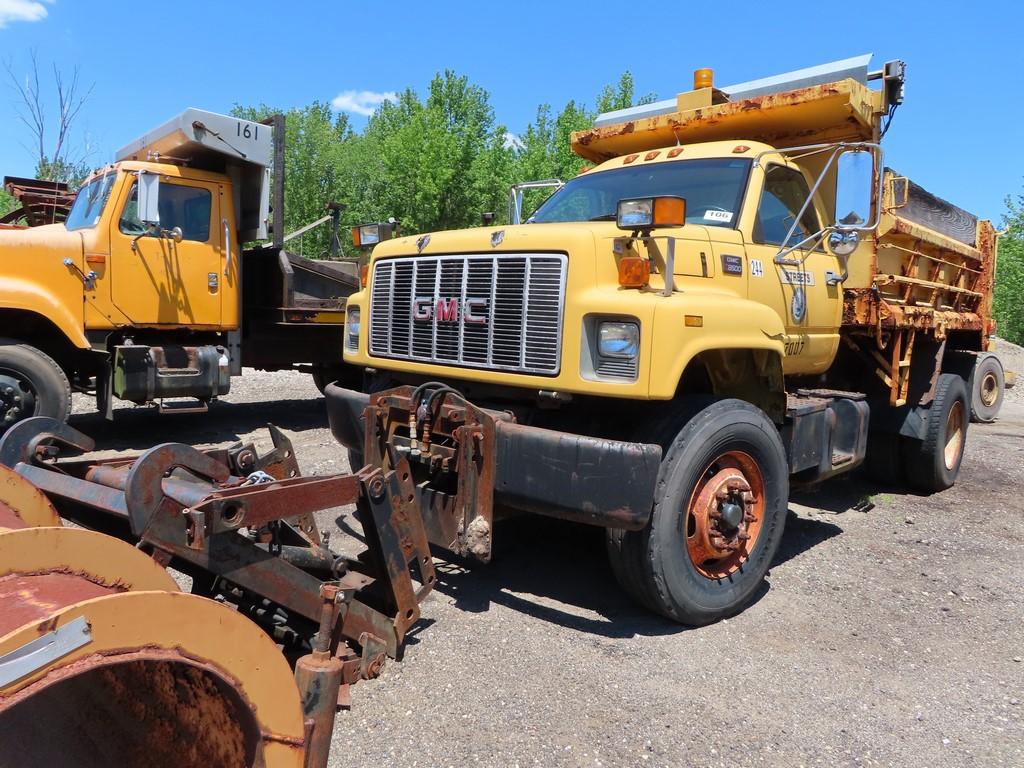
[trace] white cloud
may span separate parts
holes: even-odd
[[[525,148],[523,141],[515,134],[510,132],[506,132],[504,137],[503,146],[507,149],[512,149],[518,152]]]
[[[48,13],[43,3],[35,0],[0,0],[0,29],[5,28],[9,23],[21,21],[32,22],[39,21],[47,17]]]
[[[397,101],[398,95],[394,92],[383,92],[346,90],[340,93],[332,101],[332,105],[336,110],[366,116],[372,115],[376,108],[386,101]],[[1,4],[5,0],[0,0]]]

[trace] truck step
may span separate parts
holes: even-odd
[[[855,456],[851,453],[838,451],[833,451],[831,458],[832,469],[836,469],[853,461]]]
[[[839,398],[858,401],[866,399],[866,395],[860,392],[846,391],[821,388],[823,389],[800,389],[796,390],[796,397],[825,398]]]
[[[208,403],[203,400],[185,400],[187,401],[175,400],[168,401],[160,399],[158,406],[158,413],[164,414],[204,413],[208,411]]]

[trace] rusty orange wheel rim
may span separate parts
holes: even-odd
[[[963,427],[964,407],[961,401],[957,400],[950,409],[947,419],[946,430],[946,442],[944,448],[944,462],[947,469],[951,470],[957,465],[963,446],[964,431]]]
[[[999,391],[997,378],[994,373],[987,372],[982,379],[979,393],[981,401],[985,407],[990,407],[994,405],[998,398]]]
[[[706,578],[717,580],[728,576],[740,568],[754,549],[762,529],[765,515],[765,485],[764,476],[757,462],[747,453],[740,451],[727,451],[711,461],[704,470],[690,496],[684,521],[687,551],[693,566]]]

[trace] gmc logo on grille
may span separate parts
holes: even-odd
[[[431,297],[419,297],[413,300],[412,311],[414,320],[421,322],[427,322],[433,320],[439,323],[444,322],[458,322],[459,318],[460,300],[456,297],[443,297],[435,299]],[[484,324],[488,322],[487,312],[489,300],[485,298],[467,298],[462,304],[462,319],[467,324]]]

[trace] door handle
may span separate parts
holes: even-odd
[[[229,221],[223,217],[222,222],[225,252],[225,260],[224,275],[228,276],[230,271],[231,259],[231,247]]]

